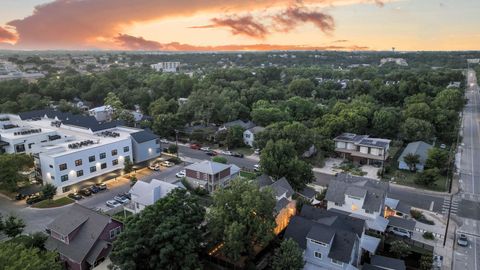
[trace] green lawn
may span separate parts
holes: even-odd
[[[252,172],[242,171],[240,171],[240,176],[245,178],[252,179],[256,179],[257,176],[256,173]]]
[[[252,148],[248,147],[238,147],[240,148],[236,148],[233,150],[232,151],[240,153],[244,155],[245,156],[251,155],[255,152],[254,151]]]
[[[129,218],[127,217],[134,215],[131,212],[127,211],[122,211],[117,213],[112,216],[113,218],[122,222],[125,222],[126,218]]]
[[[63,197],[55,200],[44,200],[32,205],[32,207],[37,208],[51,208],[58,207],[70,204],[74,202],[75,201],[67,197]]]
[[[393,176],[394,180],[393,181],[397,184],[414,187],[417,188],[421,189],[425,189],[435,191],[446,191],[446,187],[447,177],[445,176],[441,176],[433,185],[429,186],[417,185],[414,181],[416,177],[416,173],[410,172],[408,171],[395,169],[390,173],[385,175],[385,179],[391,180]]]

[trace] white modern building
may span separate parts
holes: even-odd
[[[177,72],[180,65],[180,62],[158,62],[160,63],[150,65],[152,66],[150,67],[158,72],[163,71],[161,72],[175,73]]]
[[[108,173],[123,169],[125,160],[130,160],[134,163],[140,163],[158,157],[160,153],[159,140],[157,136],[148,131],[144,130],[120,126],[118,122],[100,123],[91,116],[84,116],[50,110],[41,110],[31,112],[21,113],[17,115],[0,115],[0,152],[33,154],[37,178],[45,183],[53,183],[58,189],[58,194],[80,188],[83,181],[104,175]]]
[[[153,204],[160,199],[168,195],[172,191],[177,188],[179,188],[179,186],[166,182],[155,179],[152,179],[150,183],[142,181],[137,181],[134,186],[130,189],[131,201],[123,207],[125,210],[135,214],[140,212],[146,207]]]

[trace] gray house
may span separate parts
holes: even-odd
[[[406,266],[404,261],[399,259],[391,258],[378,255],[375,255],[371,257],[371,263],[369,264],[365,264],[362,269],[365,270],[406,270]]]
[[[161,150],[160,146],[159,137],[151,132],[147,130],[143,130],[133,133],[131,133],[133,150],[134,163],[139,163],[159,157],[161,154]]]
[[[417,142],[413,142],[409,143],[402,153],[398,159],[399,164],[397,168],[404,170],[410,170],[409,166],[407,164],[404,160],[404,157],[410,154],[418,155],[419,157],[419,163],[416,164],[416,170],[420,172],[424,170],[425,165],[428,155],[428,151],[433,148],[433,146],[422,141],[415,141]]]
[[[365,221],[361,219],[355,218],[338,211],[330,211],[305,205],[300,214],[292,218],[285,232],[285,239],[290,238],[297,242],[300,247],[304,250],[304,258],[306,263],[303,269],[357,269],[361,257],[364,252],[375,253],[381,239],[365,235]]]

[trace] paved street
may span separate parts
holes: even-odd
[[[469,103],[465,106],[461,134],[463,138],[463,142],[459,148],[460,152],[460,166],[459,170],[460,176],[460,193],[455,196],[452,203],[455,202],[452,208],[452,218],[460,225],[456,233],[466,233],[469,239],[469,246],[465,248],[455,245],[454,249],[454,269],[472,269],[477,270],[480,266],[480,180],[480,170],[479,166],[480,158],[480,129],[479,125],[480,115],[480,102],[476,75],[473,70],[469,70],[466,96]]]

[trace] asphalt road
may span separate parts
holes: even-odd
[[[455,196],[454,200],[458,201],[457,209],[452,209],[452,218],[460,224],[457,233],[465,233],[468,237],[470,242],[468,247],[461,247],[455,244],[454,251],[454,269],[469,269],[478,270],[480,267],[480,165],[480,126],[480,104],[479,89],[475,72],[469,69],[467,76],[468,81],[467,85],[466,94],[468,101],[463,114],[463,128],[461,133],[463,140],[460,149],[460,165],[459,169],[460,177],[460,192]]]

